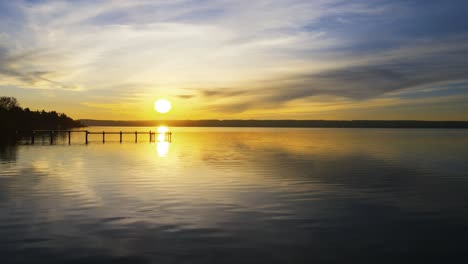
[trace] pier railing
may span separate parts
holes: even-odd
[[[29,137],[30,143],[35,144],[36,138],[41,137],[47,136],[50,140],[50,144],[54,143],[58,134],[63,133],[68,134],[68,144],[71,144],[72,133],[84,135],[83,138],[85,144],[88,144],[90,142],[89,135],[102,135],[102,142],[105,143],[106,141],[106,135],[119,135],[119,142],[122,143],[124,135],[133,135],[136,144],[138,141],[138,135],[149,135],[149,142],[163,141],[170,142],[172,141],[172,132],[164,132],[162,133],[154,131],[102,131],[75,130],[33,130],[31,131],[16,131],[17,137]]]

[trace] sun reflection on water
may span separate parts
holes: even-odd
[[[157,151],[159,156],[161,157],[165,157],[169,151],[169,142],[158,142],[157,145]]]
[[[164,133],[160,133],[159,135],[158,133],[157,140],[159,142],[164,142],[165,140],[165,134]]]
[[[161,126],[156,130],[158,131],[157,140],[157,152],[160,157],[165,157],[169,151],[170,142],[168,142],[167,137],[168,136],[166,136],[169,131],[169,128],[166,126]]]
[[[160,126],[160,128],[159,126],[157,130],[158,132],[158,133],[162,134],[168,132],[169,130],[170,129],[166,126]]]

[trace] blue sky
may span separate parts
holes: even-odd
[[[468,36],[467,1],[344,1],[340,0],[316,1],[227,1],[168,1],[55,1],[42,0],[38,1],[0,1],[0,95],[14,96],[25,106],[35,109],[57,110],[78,118],[117,119],[143,119],[162,118],[151,108],[155,99],[163,97],[172,101],[174,109],[163,118],[178,119],[230,118],[355,119],[385,119],[468,120]]]

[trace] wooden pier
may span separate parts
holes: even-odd
[[[89,135],[102,135],[102,143],[106,143],[106,135],[119,135],[119,142],[122,143],[124,135],[133,135],[135,143],[138,143],[138,135],[148,135],[150,143],[159,141],[170,142],[172,141],[172,132],[165,132],[161,133],[154,131],[143,132],[141,131],[101,131],[75,130],[35,130],[31,131],[25,132],[16,131],[17,137],[23,136],[30,137],[30,143],[35,144],[36,138],[41,137],[41,138],[48,137],[51,145],[57,140],[55,140],[58,134],[66,134],[68,137],[68,144],[71,144],[72,133],[77,134],[81,134],[85,144],[87,144],[90,142]]]

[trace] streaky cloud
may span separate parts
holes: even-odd
[[[195,97],[195,95],[181,94],[176,96],[179,98],[184,99],[191,99]]]
[[[32,65],[35,60],[35,56],[41,53],[41,51],[31,51],[11,56],[5,48],[0,48],[0,76],[12,78],[17,81],[17,85],[24,86],[28,88],[47,89],[79,90],[79,86],[67,84],[59,81],[52,80],[49,76],[55,74],[55,72],[44,69],[38,70]]]
[[[65,95],[64,101],[80,100],[83,112],[90,110],[85,106],[103,106],[109,109],[115,106],[148,104],[150,109],[153,98],[163,95],[181,104],[184,111],[195,114],[214,116],[225,113],[254,113],[260,116],[275,115],[275,109],[287,115],[306,113],[321,103],[340,109],[355,104],[369,105],[370,100],[404,100],[409,91],[417,92],[438,85],[450,88],[433,95],[435,100],[440,97],[465,93],[465,88],[451,89],[450,85],[457,82],[464,83],[468,77],[468,23],[463,12],[468,6],[467,1],[424,1],[424,9],[418,1],[395,0],[359,1],[328,0],[202,1],[187,0],[173,1],[50,1],[0,1],[0,86],[18,90],[17,96],[40,89],[52,96]]]

